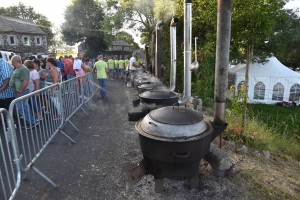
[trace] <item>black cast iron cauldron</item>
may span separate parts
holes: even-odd
[[[209,123],[204,120],[202,115],[195,111],[186,108],[169,106],[157,109],[152,111],[145,117],[136,123],[136,129],[139,134],[140,145],[142,150],[145,162],[146,173],[154,175],[156,179],[167,178],[188,178],[196,176],[198,172],[200,161],[209,151],[211,141],[218,135],[225,130],[227,125],[220,127],[214,126],[214,123]]]
[[[151,83],[151,79],[153,83],[153,76],[152,78],[150,74],[142,73],[137,73],[137,74],[133,76],[133,78],[135,85],[139,85],[149,83]]]
[[[175,93],[170,91],[164,90],[149,90],[151,91],[146,91],[140,94],[139,95],[141,104],[142,103],[149,104],[153,104],[163,106],[170,106],[176,104],[178,101],[178,95]]]
[[[151,91],[149,90],[157,89],[161,86],[163,85],[160,83],[145,83],[143,84],[138,86],[138,94],[140,94],[146,91]]]

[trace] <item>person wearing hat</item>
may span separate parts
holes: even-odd
[[[103,56],[101,55],[97,57],[99,59],[94,65],[93,72],[96,73],[97,73],[97,77],[100,88],[100,91],[101,99],[106,100],[107,100],[107,95],[106,97],[107,89],[107,75],[109,72],[107,63],[103,60]]]
[[[134,53],[133,52],[131,59],[130,57],[129,68],[131,80],[131,86],[134,87],[133,75],[134,76],[136,72],[136,69],[140,67],[137,63],[136,65],[135,63],[137,59],[137,55]]]

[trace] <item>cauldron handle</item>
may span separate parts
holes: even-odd
[[[178,154],[175,152],[173,152],[173,154],[175,157],[182,158],[186,158],[190,155],[190,151],[187,151],[186,153],[182,155]]]
[[[149,122],[150,125],[153,125],[157,127],[159,126],[153,122]]]
[[[173,109],[174,111],[174,106],[178,105],[178,109],[179,107],[179,103],[177,102],[173,104]]]

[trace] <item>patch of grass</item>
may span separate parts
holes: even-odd
[[[291,156],[297,160],[300,160],[300,127],[300,123],[298,118],[298,114],[300,117],[300,108],[298,107],[292,109],[279,107],[272,105],[249,105],[250,109],[246,122],[244,133],[244,137],[241,137],[242,115],[231,110],[227,110],[226,120],[229,125],[225,131],[225,137],[239,142],[255,149],[260,150],[268,150],[274,153],[278,151],[287,154]],[[291,119],[287,118],[289,115]]]
[[[255,117],[260,121],[261,121],[266,124],[270,127],[272,127],[273,131],[274,131],[279,134],[284,135],[291,137],[295,137],[300,139],[300,107],[282,107],[274,105],[258,104],[250,104],[248,105],[249,113],[249,117]]]

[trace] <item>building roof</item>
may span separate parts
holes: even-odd
[[[46,35],[46,33],[39,28],[39,26],[34,23],[33,20],[29,19],[24,19],[9,17],[1,15],[0,16],[0,28],[1,26],[0,32],[12,32],[24,33],[41,34]]]
[[[126,46],[130,47],[132,46],[127,43],[121,40],[117,40],[112,42],[113,46]]]

